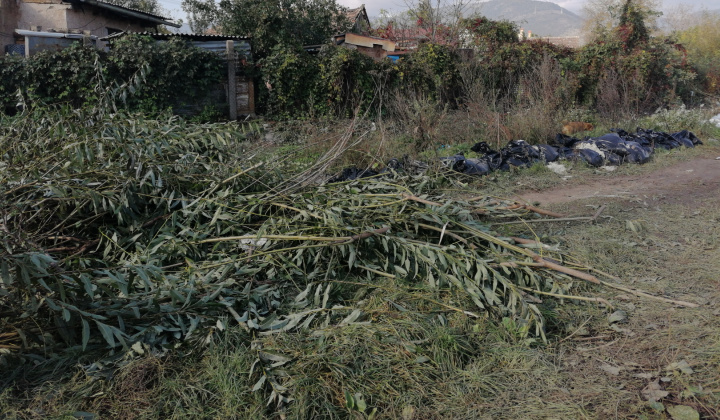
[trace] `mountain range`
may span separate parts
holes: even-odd
[[[467,15],[478,13],[490,19],[497,20],[509,20],[516,23],[527,32],[531,31],[533,35],[542,36],[575,36],[579,35],[584,22],[583,18],[569,10],[549,1],[527,0],[489,0],[491,1],[473,3],[469,6]]]

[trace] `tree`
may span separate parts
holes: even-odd
[[[578,53],[577,60],[573,65],[578,72],[581,89],[579,93],[581,98],[597,106],[601,114],[614,118],[620,115],[639,114],[655,109],[659,106],[675,100],[687,92],[687,87],[694,76],[683,58],[682,48],[670,39],[650,36],[652,28],[659,14],[648,7],[645,0],[624,0],[621,4],[613,3],[611,9],[616,25],[610,28],[597,27],[594,38]]]
[[[623,13],[627,0],[588,0],[583,8],[582,14],[585,18],[585,26],[583,30],[587,39],[592,38],[602,35],[618,25]],[[657,12],[661,5],[661,0],[633,0],[632,4],[635,9],[644,16],[644,23],[651,33],[656,30],[658,17],[663,13]]]
[[[189,14],[191,28],[196,32],[202,32],[210,28],[229,35],[252,36],[254,52],[260,57],[266,56],[274,46],[287,44],[302,45],[322,44],[328,42],[333,34],[343,31],[348,22],[341,6],[334,0],[219,0],[183,0],[183,10]]]
[[[167,11],[160,5],[158,0],[111,0],[110,3],[124,7],[135,9],[143,12],[160,15],[167,14]]]
[[[450,45],[459,45],[462,32],[464,28],[461,23],[464,16],[468,13],[471,3],[467,0],[405,0],[406,10],[392,14],[385,10],[381,10],[380,17],[375,20],[375,33],[379,36],[397,41],[402,41],[422,39],[431,43]]]
[[[720,15],[716,12],[703,11],[693,17],[692,24],[678,25],[674,34],[686,50],[687,60],[697,71],[706,91],[712,94],[720,93],[720,51],[717,47],[720,43]]]

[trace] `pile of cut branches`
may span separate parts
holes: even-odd
[[[123,351],[175,347],[184,343],[189,350],[212,341],[217,331],[238,324],[257,335],[370,321],[373,315],[364,312],[360,292],[382,288],[388,278],[410,291],[407,298],[419,300],[426,312],[456,312],[475,318],[513,319],[523,334],[544,339],[544,321],[537,296],[571,298],[579,279],[594,281],[594,276],[563,266],[564,256],[541,247],[537,249],[498,237],[488,229],[493,218],[522,211],[511,202],[485,197],[477,199],[452,199],[435,192],[446,177],[389,172],[382,177],[277,192],[275,187],[294,175],[284,173],[280,163],[253,161],[241,126],[234,124],[194,125],[170,116],[163,120],[148,120],[122,113],[100,115],[62,109],[40,109],[0,120],[0,339],[0,347],[27,354],[60,349]],[[404,302],[392,302],[393,307],[402,312]]]

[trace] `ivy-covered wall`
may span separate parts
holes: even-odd
[[[0,109],[12,113],[19,101],[27,103],[38,101],[49,103],[65,102],[77,106],[98,100],[105,92],[134,78],[141,80],[127,97],[122,98],[125,105],[132,109],[147,112],[156,112],[203,101],[214,86],[221,82],[226,73],[226,63],[218,54],[196,48],[181,39],[172,39],[166,42],[156,42],[149,37],[129,36],[114,42],[109,52],[105,52],[78,44],[56,52],[45,51],[28,58],[11,55],[0,57]]]

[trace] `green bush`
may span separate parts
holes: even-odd
[[[114,42],[108,53],[76,44],[59,51],[44,51],[27,58],[8,56],[0,58],[0,109],[13,110],[18,100],[15,93],[20,92],[25,102],[67,103],[78,108],[83,104],[96,102],[106,90],[126,83],[138,74],[144,80],[131,88],[131,94],[124,99],[129,109],[154,112],[195,102],[203,99],[211,87],[220,83],[225,67],[223,59],[215,53],[198,49],[179,39],[175,39],[165,42],[156,42],[150,37],[128,36]]]
[[[330,113],[341,116],[349,116],[355,108],[362,107],[367,107],[377,99],[377,95],[381,94],[379,81],[392,70],[389,60],[378,62],[358,51],[332,45],[328,45],[321,50],[318,59],[318,75],[315,84],[315,93],[317,100],[315,104],[315,111],[321,114]]]
[[[194,47],[185,41],[175,38],[165,42],[155,42],[151,37],[129,36],[114,42],[106,62],[106,71],[110,80],[117,81],[128,80],[145,65],[150,69],[140,90],[127,99],[132,108],[144,111],[155,111],[191,103],[203,98],[210,89],[221,82],[226,66],[222,57],[215,53]]]
[[[460,80],[458,66],[460,59],[451,46],[426,43],[419,46],[417,50],[400,60],[398,64],[399,78],[399,83],[401,90],[408,90],[418,95],[446,103],[455,104],[460,95]]]

